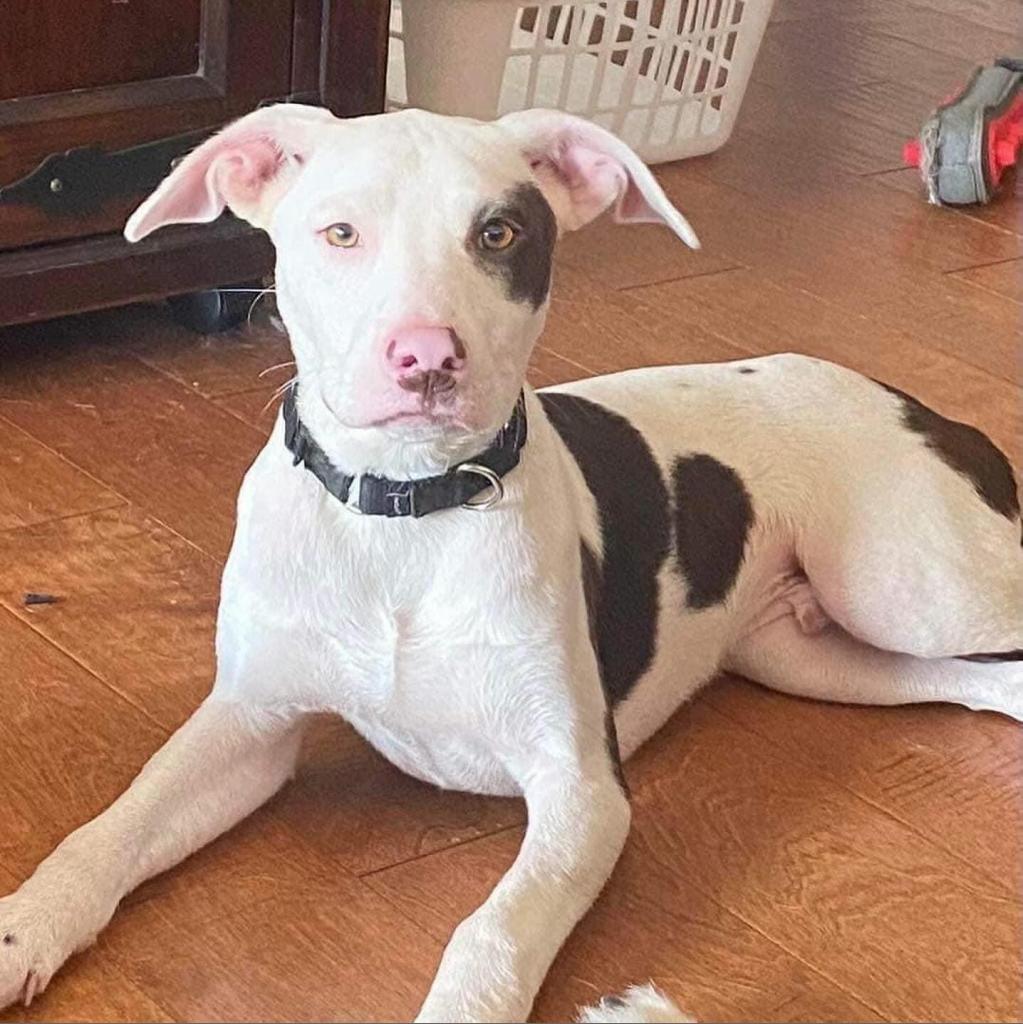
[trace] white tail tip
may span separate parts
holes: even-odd
[[[633,986],[620,996],[605,997],[598,1005],[583,1009],[578,1018],[579,1024],[672,1024],[694,1024],[694,1019],[686,1015],[669,999],[651,984],[640,986]]]

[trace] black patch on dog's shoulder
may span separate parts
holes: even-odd
[[[1019,516],[1020,508],[1015,477],[1011,464],[999,448],[981,431],[969,425],[948,419],[935,412],[910,395],[880,381],[876,381],[881,387],[901,399],[903,406],[902,423],[909,429],[922,436],[927,446],[932,450],[951,468],[969,480],[980,497],[991,509],[1011,520]]]
[[[747,538],[754,520],[752,503],[740,477],[734,470],[706,454],[697,454],[675,460],[672,474],[675,500],[676,556],[678,569],[687,587],[686,605],[693,609],[703,609],[724,601],[734,584],[743,560]]]
[[[612,706],[612,701],[607,689],[600,661],[598,630],[602,570],[594,552],[583,540],[580,545],[583,591],[587,610],[589,637],[598,661],[598,668],[601,677],[600,681],[605,702],[605,742],[613,772],[624,793],[628,794],[628,789],[623,770]]]
[[[757,372],[755,368],[743,366],[738,368],[738,372],[741,374],[752,374]]]
[[[500,277],[504,282],[508,296],[515,301],[528,301],[535,311],[542,305],[549,291],[554,248],[557,238],[557,223],[553,212],[538,187],[530,183],[523,183],[510,191],[498,202],[485,204],[474,217],[465,246],[476,263],[488,273]],[[486,222],[495,218],[507,220],[519,230],[518,238],[506,249],[494,251],[483,248],[478,239]]]
[[[596,403],[572,394],[546,392],[539,395],[548,417],[577,462],[599,510],[604,557],[600,569],[596,598],[596,647],[606,694],[612,706],[624,699],[640,676],[649,668],[655,652],[659,597],[658,573],[667,558],[670,546],[669,496],[661,471],[644,438],[625,418]]]
[[[2,941],[4,945],[14,945],[16,941],[14,935],[11,933],[7,933],[3,935]]]

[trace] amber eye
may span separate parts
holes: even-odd
[[[498,251],[506,249],[518,238],[518,229],[510,223],[502,219],[492,219],[484,224],[480,232],[479,239],[480,244],[485,250]]]
[[[327,241],[331,246],[349,248],[356,246],[359,241],[359,234],[351,224],[345,223],[336,223],[326,228],[324,233]]]

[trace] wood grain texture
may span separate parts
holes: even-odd
[[[556,961],[535,1009],[536,1020],[569,1020],[578,1004],[651,977],[704,1020],[1020,1020],[1021,1014],[1023,755],[1018,724],[950,707],[858,708],[799,701],[730,677],[709,687],[626,765],[636,823],[623,859],[603,895]],[[1020,0],[779,0],[735,135],[718,153],[656,170],[705,243],[693,254],[656,228],[616,229],[607,220],[562,240],[548,325],[528,371],[535,386],[647,364],[710,361],[792,350],[836,360],[909,391],[945,414],[980,426],[1019,461],[1023,187],[1017,174],[990,205],[942,210],[925,203],[917,171],[898,168],[899,145],[976,63],[1021,37]],[[64,832],[106,804],[209,688],[218,577],[233,525],[237,481],[274,424],[273,392],[289,375],[286,341],[263,326],[208,339],[183,332],[159,305],[0,332],[0,891],[13,887]],[[401,775],[340,721],[315,721],[292,782],[260,811],[187,862],[132,894],[96,947],[74,959],[30,1014],[12,1010],[4,1020],[410,1020],[452,927],[484,897],[514,857],[525,819],[522,803],[441,792]],[[143,283],[155,297],[186,286],[137,249],[129,262],[112,252],[104,303]],[[356,34],[328,39],[327,65],[379,43],[373,9],[355,5]],[[45,277],[14,293],[0,257],[0,310],[51,301]],[[193,234],[184,245],[205,274],[234,270]],[[25,608],[25,590],[57,592],[60,604]],[[128,135],[145,130],[145,110],[122,121]],[[320,52],[307,23],[301,53]],[[70,121],[65,137],[79,143],[84,122]],[[308,21],[321,15],[303,0],[295,13]]]
[[[710,705],[755,733],[772,741],[786,755],[837,781],[842,786],[882,808],[934,842],[983,871],[1013,901],[1023,897],[1023,866],[1018,857],[1020,838],[1023,833],[1023,744],[1018,743],[1019,724],[996,714],[974,714],[963,708],[936,706],[925,708],[859,708],[841,706],[830,709],[827,731],[820,731],[820,707],[810,702],[765,690],[732,676],[708,691]]]
[[[166,735],[164,730],[34,630],[30,624],[16,619],[9,611],[0,608],[0,661],[4,666],[4,683],[0,696],[0,772],[5,780],[0,790],[0,862],[18,881],[71,830],[100,811],[123,790]]]
[[[702,704],[673,719],[651,744],[650,754],[658,754],[654,777],[636,794],[636,840],[661,891],[670,894],[685,878],[801,960],[820,965],[829,978],[891,1020],[1015,1020],[1020,1010],[1019,950],[1023,932],[1018,901],[1007,898],[1002,888],[891,818],[744,730],[735,734],[732,723]],[[921,933],[942,937],[921,949]]]
[[[222,558],[232,537],[236,490],[263,440],[260,433],[203,400],[191,390],[111,346],[102,316],[46,331],[46,345],[38,345],[41,334],[24,327],[5,340],[5,372],[0,381],[0,414],[135,502],[195,544]],[[169,447],[168,435],[180,439]]]
[[[219,565],[172,532],[131,506],[57,520],[0,534],[0,604],[62,650],[67,651],[97,677],[166,728],[176,727],[199,703],[212,684],[214,621],[219,584]],[[23,594],[32,591],[56,595],[57,604],[23,607]]]
[[[1003,296],[1019,304],[1023,304],[1023,260],[1007,260],[1000,262],[963,270],[954,274],[958,279],[989,292]]]
[[[123,501],[118,495],[10,423],[0,420],[0,531],[110,507]]]
[[[338,874],[325,885],[310,879],[297,886],[282,882],[267,901],[250,903],[231,901],[231,910],[195,921],[175,911],[174,900],[148,901],[126,908],[100,941],[92,955],[106,958],[179,1021],[234,1021],[410,1020],[415,1015],[440,951],[439,944],[362,884]],[[231,891],[217,909],[224,909]]]

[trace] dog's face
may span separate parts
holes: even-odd
[[[457,446],[459,438],[492,435],[506,419],[522,386],[530,351],[542,328],[546,310],[554,246],[559,232],[580,227],[615,202],[620,220],[662,220],[693,246],[696,238],[638,158],[620,141],[590,123],[555,112],[531,111],[484,123],[414,111],[341,121],[320,108],[280,104],[245,117],[189,155],[132,217],[124,233],[133,242],[166,223],[211,221],[227,207],[269,233],[277,249],[277,304],[291,336],[305,408],[316,403],[343,442],[378,452],[389,445]]]

